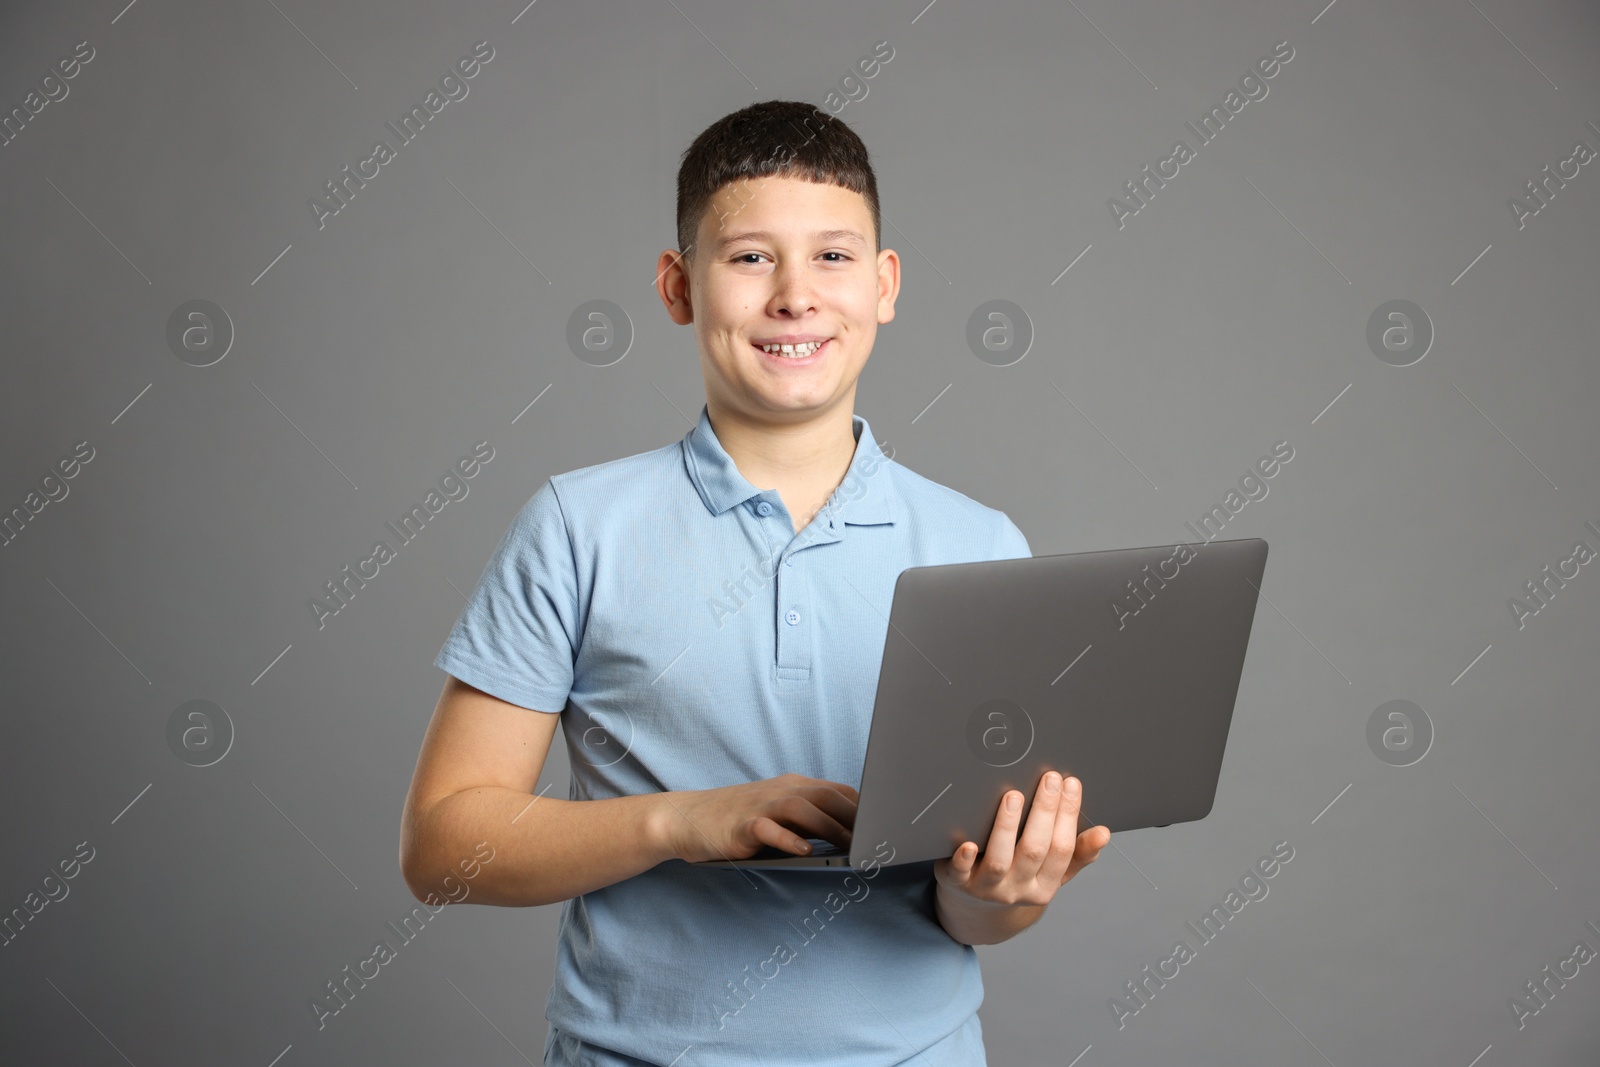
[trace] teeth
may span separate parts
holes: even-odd
[[[802,358],[815,352],[825,342],[808,342],[796,345],[786,344],[772,344],[760,346],[765,351],[772,354],[777,354],[791,358]]]

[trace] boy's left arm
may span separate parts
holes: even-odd
[[[935,913],[941,925],[952,938],[968,945],[995,944],[1009,939],[1038,920],[1058,890],[1094,859],[1110,841],[1111,833],[1104,825],[1076,832],[1082,800],[1081,781],[1050,771],[1042,778],[1020,839],[1017,834],[1023,797],[1018,790],[1003,796],[982,862],[977,863],[977,844],[964,842],[951,858],[935,863],[936,890]]]

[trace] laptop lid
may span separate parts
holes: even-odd
[[[1098,824],[1116,832],[1202,819],[1213,806],[1268,549],[1266,541],[1256,538],[1073,553],[906,569],[895,587],[850,853],[852,864],[889,848],[895,864],[948,857],[967,839],[985,849],[1000,799],[1009,788],[1023,792],[1025,825],[1037,783],[1047,768],[1078,777],[1085,786],[1079,831]]]
[[[700,865],[793,868],[862,867],[947,858],[967,839],[985,848],[1001,796],[1012,787],[1024,793],[1024,826],[1036,785],[1047,768],[1079,777],[1085,788],[1079,830],[1105,824],[1113,833],[1202,819],[1214,801],[1268,549],[1266,541],[1254,538],[906,568],[895,586],[861,781],[860,800],[849,854],[791,856],[769,848],[746,860],[712,861]]]

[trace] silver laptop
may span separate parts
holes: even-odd
[[[805,857],[767,847],[749,859],[705,861],[696,866],[771,868],[857,868],[947,858],[967,839],[985,849],[1000,798],[1013,787],[1025,796],[1024,826],[1038,780],[1048,768],[1078,777],[1085,787],[1078,831],[1105,824],[1113,833],[1203,819],[1213,805],[1268,550],[1265,540],[1251,538],[907,568],[895,585],[850,848],[814,838]]]

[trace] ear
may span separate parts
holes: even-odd
[[[658,293],[672,320],[679,325],[687,325],[693,322],[693,309],[691,301],[691,269],[689,261],[677,250],[669,249],[662,252],[658,259],[656,285]]]
[[[896,252],[891,249],[883,249],[878,256],[878,282],[879,296],[877,320],[879,324],[885,324],[893,320],[895,313],[895,304],[900,288],[900,261]]]

